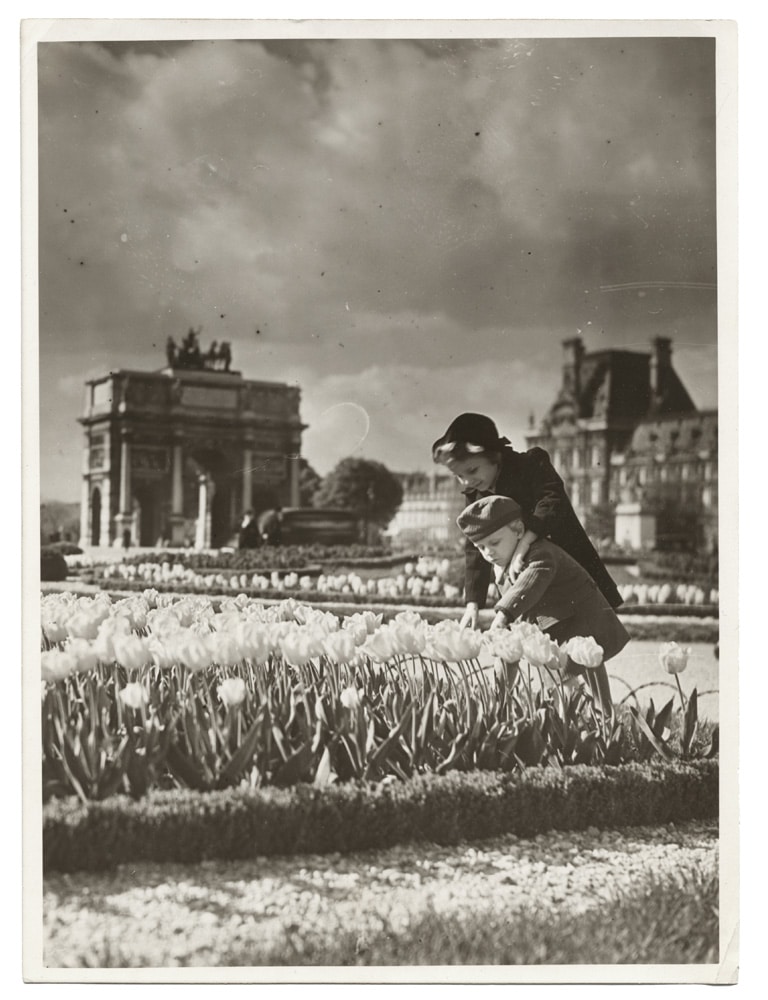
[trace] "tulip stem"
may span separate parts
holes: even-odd
[[[679,674],[676,673],[674,674],[680,696],[682,707],[683,713],[687,712],[686,711],[686,702],[683,693],[681,685],[679,679]]]

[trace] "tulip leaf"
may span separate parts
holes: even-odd
[[[461,757],[467,738],[466,733],[460,733],[454,740],[448,755],[436,768],[436,773],[441,774],[450,769],[453,765],[455,761]]]
[[[698,728],[698,718],[697,703],[698,697],[696,688],[694,688],[689,697],[684,719],[683,740],[682,738],[683,750],[686,755],[689,753]]]
[[[327,744],[324,749],[316,771],[313,783],[316,787],[325,787],[333,782],[333,773],[331,765],[331,759],[329,746]]]
[[[386,758],[392,748],[397,744],[402,733],[405,729],[409,722],[414,708],[413,703],[409,702],[400,720],[368,760],[365,772],[365,777],[369,779],[378,767],[381,761]]]
[[[630,711],[648,741],[655,750],[666,760],[670,761],[674,759],[674,755],[669,750],[657,737],[651,727],[643,716],[634,706],[630,706]]]
[[[672,713],[674,701],[674,695],[669,701],[661,710],[656,717],[652,725],[653,733],[659,738],[663,738],[664,730],[669,729],[669,723]]]
[[[200,791],[207,790],[209,786],[199,768],[194,765],[199,761],[194,757],[190,757],[182,752],[176,743],[172,742],[168,746],[167,759],[167,764],[173,775],[186,787]]]
[[[254,720],[244,737],[242,742],[220,773],[218,785],[222,787],[236,782],[244,770],[248,767],[254,756],[263,724],[263,714],[260,713]]]

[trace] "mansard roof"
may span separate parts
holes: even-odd
[[[669,360],[657,366],[658,392],[653,387],[655,360],[652,354],[623,350],[609,349],[581,355],[577,363],[564,373],[563,385],[556,401],[547,416],[553,424],[561,421],[557,418],[601,419],[610,424],[634,423],[648,416],[697,411],[695,405]]]

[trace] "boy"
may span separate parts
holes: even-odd
[[[492,566],[500,596],[495,606],[496,614],[491,627],[500,629],[520,616],[535,623],[559,644],[574,636],[591,636],[603,648],[603,664],[590,672],[597,684],[600,700],[607,712],[612,705],[605,661],[616,655],[629,642],[629,636],[615,612],[586,570],[556,544],[544,538],[535,539],[529,547],[525,566],[517,573],[509,569],[519,540],[525,533],[521,507],[511,498],[492,495],[477,500],[464,509],[457,519],[458,527]]]

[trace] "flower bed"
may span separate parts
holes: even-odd
[[[589,674],[602,660],[602,652],[592,639],[571,640],[561,647],[533,625],[522,623],[485,633],[461,629],[453,619],[430,624],[415,612],[399,612],[389,623],[368,611],[343,618],[290,600],[267,607],[242,595],[215,603],[208,597],[178,597],[151,592],[112,601],[106,593],[83,599],[67,593],[43,597],[42,708],[44,796],[77,795],[83,802],[125,792],[137,798],[156,788],[190,788],[201,791],[244,784],[248,787],[310,783],[320,787],[349,780],[374,781],[455,770],[514,770],[534,765],[615,764],[659,754],[666,759],[703,755],[717,749],[697,740],[696,693],[647,717],[631,707],[620,719],[597,709]]]
[[[246,592],[272,598],[290,595],[300,600],[325,599],[326,595],[341,596],[362,603],[374,600],[437,604],[458,607],[463,604],[462,569],[456,560],[423,558],[403,562],[399,573],[380,575],[363,574],[348,568],[345,572],[332,572],[327,562],[317,566],[305,564],[299,569],[290,561],[267,571],[251,573],[233,566],[228,570],[188,565],[186,560],[172,562],[168,560],[130,561],[108,565],[93,573],[93,579],[103,586],[123,585],[180,589],[194,593]],[[676,614],[687,613],[710,615],[718,613],[719,591],[688,585],[630,583],[619,587],[626,612],[642,613],[650,608],[656,613]]]

